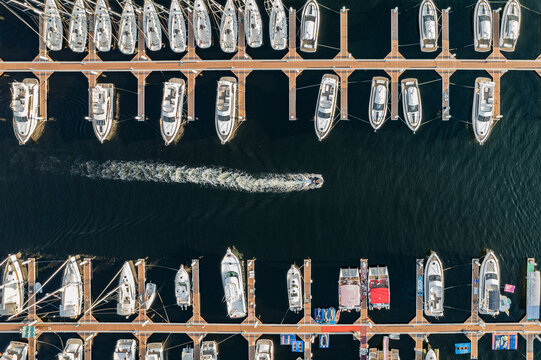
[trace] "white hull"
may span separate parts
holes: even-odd
[[[85,6],[83,0],[76,0],[70,19],[69,32],[68,44],[71,50],[78,53],[84,52],[86,46],[88,35],[88,23]]]
[[[181,129],[184,123],[183,118],[183,114],[185,91],[185,82],[183,79],[173,78],[164,84],[164,89],[162,101],[162,110],[160,120],[160,131],[166,146],[171,144],[179,137]]]
[[[247,0],[244,11],[244,30],[246,38],[246,42],[248,46],[253,48],[257,48],[261,46],[263,42],[263,25],[261,16],[256,0]]]
[[[220,46],[223,52],[228,53],[233,53],[237,50],[238,28],[236,10],[233,0],[228,0],[225,6],[222,17],[221,21],[220,30]]]
[[[444,275],[442,262],[435,252],[432,252],[425,264],[424,275],[424,311],[426,316],[430,316],[439,317],[443,316],[444,310]]]
[[[386,120],[387,114],[388,105],[389,85],[389,80],[384,77],[374,77],[372,80],[371,91],[368,116],[369,114],[369,120],[371,125],[375,131],[379,130]]]
[[[218,81],[215,117],[215,125],[218,136],[222,144],[229,142],[233,137],[237,127],[237,116],[236,112],[237,108],[237,82],[236,78],[230,77],[223,77]]]
[[[420,127],[422,122],[422,107],[421,96],[419,91],[417,79],[410,78],[408,79],[403,79],[401,83],[403,112],[407,126],[415,133]]]
[[[303,307],[302,305],[303,303],[302,299],[303,297],[303,288],[301,276],[300,271],[296,265],[292,265],[287,274],[287,279],[288,297],[289,307],[290,311],[297,313],[301,311]]]
[[[209,16],[208,10],[203,0],[195,0],[194,5],[192,24],[193,23],[194,36],[197,46],[203,49],[209,48],[212,44],[211,24]]]
[[[233,318],[242,318],[246,316],[247,312],[242,267],[239,260],[236,255],[235,256],[228,247],[226,254],[221,263],[221,274],[227,308],[228,317]]]
[[[37,79],[29,78],[20,83],[16,82],[12,83],[12,100],[11,105],[13,112],[13,127],[15,135],[20,145],[26,144],[31,138],[37,128],[39,119],[39,83]]]
[[[439,26],[437,9],[432,0],[423,0],[419,10],[419,20],[420,43],[421,51],[426,52],[435,52],[438,48],[438,38]]]
[[[23,309],[23,304],[25,300],[24,285],[24,278],[20,260],[16,255],[10,255],[7,260],[3,275],[1,293],[0,315],[11,316],[20,313]]]
[[[319,32],[320,20],[320,11],[319,6],[316,0],[308,0],[303,9],[301,21],[300,38],[300,50],[306,52],[316,52],[317,50]]]
[[[82,360],[83,356],[83,343],[81,339],[75,338],[70,338],[66,343],[66,345],[62,353],[58,354],[57,357],[58,360]]]
[[[121,339],[116,341],[115,350],[113,356],[113,360],[136,360],[136,356],[137,348],[136,341],[133,339]]]
[[[62,282],[62,288],[61,303],[59,311],[61,317],[74,318],[78,317],[81,314],[83,302],[83,284],[78,262],[75,257],[70,257],[64,271]]]
[[[172,0],[171,3],[169,16],[168,21],[168,30],[171,50],[176,53],[180,53],[186,51],[187,37],[187,33],[186,22],[179,3],[178,0]]]
[[[175,278],[175,294],[177,305],[184,309],[191,305],[191,284],[189,275],[183,265],[177,272]]]
[[[272,340],[268,339],[260,339],[256,341],[255,360],[274,360],[274,345]]]
[[[287,19],[283,4],[282,4],[281,0],[272,0],[272,5],[270,17],[269,28],[270,39],[271,47],[275,50],[284,50],[287,45]]]
[[[110,51],[112,43],[112,26],[108,6],[105,0],[97,0],[94,18],[94,41],[96,50],[103,52],[107,52]]]
[[[492,44],[492,20],[493,22],[492,14],[492,10],[488,0],[478,0],[474,10],[474,15],[473,19],[474,23],[474,45],[475,51],[480,52],[487,52],[491,50]]]
[[[45,3],[44,13],[45,23],[45,40],[47,48],[52,51],[58,51],[62,49],[63,37],[63,27],[62,22],[58,8],[55,0],[46,0]]]
[[[27,360],[28,350],[28,344],[23,342],[15,341],[11,341],[2,355],[1,354],[0,360]]]
[[[472,125],[475,137],[478,143],[482,146],[488,139],[492,130],[494,122],[494,111],[493,107],[495,83],[488,78],[484,78],[480,77],[475,80],[474,97],[472,108]]]
[[[201,348],[200,359],[195,359],[198,360],[218,360],[218,345],[216,341],[203,341],[202,344]]]
[[[160,22],[156,9],[152,0],[145,0],[144,4],[143,19],[143,23],[146,45],[147,48],[151,51],[159,51],[162,47],[162,34]]]
[[[146,349],[145,360],[163,360],[164,356],[163,351],[164,351],[162,343],[148,343]]]
[[[514,51],[520,34],[521,18],[521,6],[518,0],[509,0],[506,4],[503,11],[502,15],[500,33],[499,43],[501,51],[512,52]]]
[[[123,266],[120,276],[119,282],[118,295],[117,314],[121,316],[127,316],[131,315],[135,313],[136,307],[136,295],[137,297],[136,286],[135,271],[132,262],[126,262]]]
[[[138,35],[137,30],[137,21],[133,4],[132,0],[127,0],[125,1],[120,22],[118,37],[118,45],[119,49],[123,54],[127,55],[131,55],[135,53],[137,42]]]
[[[114,90],[114,84],[97,84],[94,88],[90,89],[91,93],[90,95],[91,99],[91,114],[90,119],[92,122],[94,132],[100,143],[102,143],[109,138],[113,127],[113,112]]]
[[[337,75],[325,74],[322,78],[320,86],[316,108],[315,119],[314,123],[315,131],[319,141],[324,140],[329,134],[332,129],[334,121],[338,95],[339,85],[339,79]]]
[[[495,316],[499,314],[500,298],[500,272],[498,260],[493,252],[489,251],[485,256],[481,265],[479,276],[479,294],[478,309],[480,314]]]

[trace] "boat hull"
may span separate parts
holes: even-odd
[[[77,0],[72,11],[69,28],[69,35],[68,44],[71,50],[78,53],[84,52],[86,46],[88,35],[88,22],[86,14],[86,9],[82,0]]]
[[[271,47],[275,50],[284,50],[287,45],[287,20],[285,11],[281,0],[272,0],[272,5],[269,24],[269,30]]]
[[[425,263],[424,276],[424,311],[426,316],[440,317],[443,316],[444,306],[444,275],[442,262],[436,253],[432,252]]]
[[[119,49],[123,54],[128,55],[133,55],[135,52],[137,41],[138,34],[137,33],[137,21],[133,4],[131,0],[127,0],[124,5],[124,6],[120,22],[118,37],[118,43]]]
[[[403,79],[401,83],[402,96],[402,100],[403,110],[405,121],[407,125],[413,133],[416,133],[420,127],[422,123],[422,107],[421,96],[419,90],[418,83],[417,79],[411,78]]]
[[[338,76],[330,74],[325,74],[322,79],[319,91],[314,124],[317,137],[319,141],[321,141],[328,137],[333,126],[334,122],[339,88],[339,80]]]
[[[437,9],[432,0],[423,0],[419,9],[419,20],[420,43],[421,51],[426,52],[433,52],[438,50],[438,32],[439,26]]]
[[[492,131],[494,120],[493,107],[492,112],[488,117],[488,121],[484,115],[484,121],[481,121],[480,115],[482,103],[483,89],[492,89],[492,95],[494,90],[495,84],[488,78],[480,77],[475,80],[473,105],[472,106],[472,126],[475,138],[478,143],[482,146],[487,141]],[[493,100],[493,95],[492,96],[492,102]]]
[[[516,44],[518,40],[520,34],[521,18],[521,6],[518,0],[509,0],[506,4],[503,11],[502,16],[500,32],[499,43],[501,51],[511,52],[515,51]]]
[[[227,308],[228,317],[233,318],[244,318],[247,312],[244,286],[243,271],[241,264],[237,256],[228,248],[226,254],[221,263],[222,284],[223,284]]]
[[[478,0],[475,7],[474,12],[473,18],[474,24],[474,47],[475,51],[480,52],[487,52],[491,50],[492,44],[492,23],[493,19],[492,14],[492,10],[488,0]]]
[[[224,9],[221,21],[220,30],[220,46],[223,52],[228,53],[233,53],[237,50],[238,28],[236,10],[234,5],[233,0],[228,0]]]
[[[232,140],[238,127],[237,110],[237,79],[232,77],[222,77],[218,82],[216,103],[215,120],[215,125],[218,136],[222,144],[225,144]],[[227,111],[221,110],[221,104],[227,105]]]
[[[489,251],[485,256],[481,265],[479,275],[479,293],[478,310],[480,314],[495,316],[499,315],[500,293],[500,269],[498,260],[493,252]]]
[[[312,53],[317,51],[319,31],[320,21],[320,11],[319,6],[316,0],[308,0],[304,7],[301,20],[300,43],[300,51]]]
[[[248,46],[253,48],[257,48],[261,46],[263,42],[263,25],[261,15],[257,4],[255,0],[247,0],[246,3],[244,13],[244,30],[246,38],[246,42]]]
[[[152,0],[145,0],[144,7],[143,15],[143,19],[146,47],[151,51],[159,51],[162,47],[162,34],[160,22],[156,9]]]
[[[374,130],[375,131],[379,130],[382,126],[386,120],[388,108],[389,83],[389,79],[384,77],[374,77],[372,80],[369,108],[368,114],[370,123]],[[382,105],[379,101],[382,96],[384,99]],[[383,91],[384,95],[380,92]]]
[[[171,3],[170,12],[168,20],[168,30],[171,50],[176,53],[180,53],[186,51],[187,37],[187,33],[186,22],[179,3],[178,0],[172,0]]]

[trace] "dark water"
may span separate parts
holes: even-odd
[[[87,82],[82,74],[55,74],[50,78],[49,117],[53,118],[37,145],[18,146],[9,120],[0,125],[0,195],[4,204],[0,209],[2,234],[0,255],[21,250],[28,254],[41,255],[40,280],[46,279],[60,263],[46,263],[79,253],[96,256],[93,289],[95,298],[126,259],[146,257],[152,266],[147,277],[158,284],[170,321],[185,321],[189,316],[172,305],[174,268],[201,256],[202,308],[206,321],[226,321],[218,266],[227,246],[234,245],[248,258],[256,257],[258,313],[264,322],[281,322],[287,309],[285,274],[291,263],[313,258],[313,306],[336,306],[338,267],[357,266],[360,257],[368,258],[371,264],[387,264],[391,275],[392,311],[371,313],[376,322],[407,322],[414,316],[415,260],[433,248],[441,255],[446,270],[446,321],[464,321],[468,316],[471,272],[468,263],[486,247],[495,250],[500,259],[503,282],[518,285],[509,318],[502,314],[497,320],[518,320],[525,314],[521,288],[526,257],[541,257],[538,246],[541,233],[539,178],[541,151],[537,141],[541,135],[539,100],[541,81],[535,73],[509,72],[502,79],[502,120],[497,124],[487,144],[481,147],[474,142],[469,125],[474,77],[487,75],[482,72],[456,72],[451,79],[451,121],[432,120],[414,136],[401,121],[388,121],[378,134],[358,118],[367,119],[369,80],[381,71],[356,71],[350,78],[349,111],[353,120],[340,122],[326,141],[317,142],[311,121],[318,87],[300,89],[297,96],[297,121],[288,121],[287,78],[284,74],[254,71],[247,79],[247,118],[231,144],[221,146],[214,131],[215,82],[228,72],[209,72],[197,77],[196,105],[197,121],[189,124],[178,146],[164,147],[159,133],[158,118],[163,80],[181,74],[152,73],[147,80],[147,122],[136,122],[136,78],[126,73],[106,73],[99,79],[120,88],[119,128],[115,140],[100,146],[85,118],[87,114]],[[70,174],[74,166],[89,161],[104,162],[110,159],[215,169],[223,167],[256,175],[307,172],[323,174],[326,185],[320,190],[269,194],[242,192],[184,184],[93,179]],[[407,57],[434,57],[418,50],[417,1],[364,0],[339,2],[324,0],[322,13],[319,57],[333,58],[339,45],[339,7],[349,7],[350,51],[356,58],[382,58],[390,51],[390,8],[400,7],[400,51]],[[0,7],[0,57],[4,60],[33,59],[37,51],[37,35]],[[474,1],[437,1],[438,8],[450,6],[451,44],[459,58],[484,57],[473,52],[471,18]],[[515,53],[507,57],[535,59],[541,51],[540,16],[523,8],[522,34]],[[348,336],[334,337],[329,350],[315,350],[314,359],[357,358],[359,344]],[[421,86],[424,120],[440,116],[440,82]],[[11,119],[9,84],[30,74],[7,74],[0,78],[0,118]],[[247,358],[246,342],[238,335],[219,345],[222,359]],[[441,349],[442,359],[453,358],[453,343],[467,341],[464,336],[430,336],[430,344]],[[95,357],[110,358],[118,335],[99,335],[95,342]],[[41,336],[40,358],[51,359],[61,344],[59,336]],[[400,348],[402,359],[413,359],[413,340],[404,337],[392,345]],[[304,72],[298,79],[298,88],[319,83],[322,72]],[[167,348],[189,341],[185,335],[154,336],[151,341],[167,341]],[[403,76],[415,76],[423,83],[439,78],[435,72],[407,71]],[[488,334],[480,342],[480,359],[494,358]],[[271,51],[268,45],[249,54],[258,58],[280,57],[284,54]],[[95,313],[102,320],[112,319],[112,301]],[[500,358],[522,358],[525,344],[521,338],[518,351],[496,355]],[[199,54],[204,58],[224,57],[216,46]],[[287,348],[277,347],[278,359],[296,359]],[[67,50],[50,56],[56,59],[81,59]],[[150,56],[156,59],[180,58],[164,50]],[[523,5],[541,12],[538,1],[522,0]],[[168,350],[168,359],[180,358],[180,346]],[[2,335],[0,347],[18,336]],[[303,1],[288,1],[284,5],[301,8]],[[106,59],[120,59],[119,51],[102,56]],[[299,317],[287,314],[284,321],[296,322]],[[375,337],[370,345],[377,346],[382,337]],[[208,336],[222,341],[227,337]],[[494,8],[504,4],[492,2]]]

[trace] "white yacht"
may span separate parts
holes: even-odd
[[[181,8],[178,0],[171,0],[170,10],[168,20],[168,31],[171,50],[176,53],[180,53],[186,51],[187,39],[187,33],[186,22]]]
[[[192,21],[194,29],[194,38],[196,42],[197,46],[203,49],[209,48],[212,44],[211,24],[207,7],[205,4],[204,0],[195,0],[193,7],[193,19]]]
[[[316,52],[317,50],[319,30],[320,18],[320,11],[319,6],[316,0],[308,0],[303,9],[301,21],[300,38],[300,50],[306,52]]]
[[[11,341],[4,352],[0,357],[0,360],[27,360],[28,348],[28,344],[23,342],[15,341]]]
[[[120,276],[119,283],[118,291],[118,295],[117,314],[123,316],[127,316],[131,315],[135,312],[136,308],[136,297],[137,295],[136,286],[135,269],[133,263],[130,261],[124,263]]]
[[[322,78],[317,102],[314,125],[317,137],[320,141],[326,138],[329,134],[333,126],[337,102],[338,94],[339,80],[338,76],[330,74],[325,74]]]
[[[370,123],[374,130],[376,131],[381,128],[381,127],[386,120],[387,114],[388,105],[389,85],[389,79],[385,77],[375,77],[372,79],[370,99],[369,110],[368,114]]]
[[[432,0],[423,0],[420,6],[419,13],[419,23],[420,41],[421,51],[426,52],[432,52],[438,50],[438,16],[437,9],[435,5]]]
[[[261,46],[263,42],[263,25],[261,16],[256,0],[246,0],[244,11],[244,29],[246,40],[247,45],[253,48],[257,48]]]
[[[474,96],[472,108],[472,125],[475,137],[479,144],[484,144],[490,135],[494,122],[494,91],[495,83],[491,81],[491,79],[483,77],[476,78],[475,85]]]
[[[256,341],[255,360],[274,360],[274,345],[272,340],[268,339],[260,339]]]
[[[176,301],[178,306],[185,310],[189,306],[191,305],[191,284],[189,275],[183,264],[177,272],[175,278],[175,293]]]
[[[46,0],[44,9],[45,27],[45,40],[47,48],[52,51],[57,51],[62,49],[63,37],[63,27],[62,22],[59,11],[57,5],[56,0]]]
[[[272,0],[272,5],[269,24],[269,28],[271,47],[275,50],[282,50],[286,48],[287,44],[287,17],[281,0]]]
[[[228,247],[226,254],[221,263],[221,274],[227,307],[228,317],[233,318],[241,318],[245,317],[247,313],[242,266],[237,256]]]
[[[489,251],[485,256],[481,265],[479,276],[479,294],[478,309],[480,314],[490,315],[495,316],[499,314],[500,302],[500,270],[498,260],[493,251]]]
[[[157,288],[156,284],[149,282],[145,284],[145,292],[143,304],[144,307],[147,311],[150,310],[151,306],[155,300],[157,293]]]
[[[418,80],[413,78],[409,78],[407,79],[403,79],[401,83],[402,99],[403,111],[406,123],[408,126],[414,133],[420,128],[422,120],[422,107],[421,98],[418,86]]]
[[[223,52],[228,53],[233,53],[237,50],[238,29],[236,9],[233,0],[227,0],[222,16],[221,20],[220,29],[220,46]]]
[[[23,271],[22,264],[17,255],[9,255],[5,266],[2,280],[2,284],[0,288],[1,301],[0,308],[0,315],[11,316],[20,313],[23,309],[23,304],[25,300],[25,290],[24,292],[25,274]]]
[[[14,132],[20,144],[23,145],[27,143],[34,133],[38,125],[39,117],[39,83],[37,79],[29,78],[22,81],[24,82],[13,82],[11,91],[12,95],[11,107],[13,111],[13,124]]]
[[[149,343],[147,344],[146,349],[145,360],[164,360],[164,356],[163,351],[164,351],[162,343],[157,342],[155,343]]]
[[[72,338],[67,340],[65,347],[63,351],[57,355],[57,360],[83,360],[83,341],[78,338]]]
[[[296,313],[300,312],[303,308],[302,293],[302,283],[301,274],[299,269],[296,265],[292,265],[290,269],[288,270],[287,275],[288,300],[289,304],[289,310]]]
[[[69,258],[64,270],[62,281],[62,285],[61,304],[59,308],[60,317],[76,318],[81,314],[83,303],[83,287],[82,278],[79,266],[78,260],[73,256]]]
[[[160,130],[162,137],[165,142],[165,145],[169,145],[178,139],[182,133],[181,130],[184,123],[183,118],[183,114],[185,91],[185,80],[177,78],[173,78],[164,83],[164,87],[160,123]]]
[[[96,86],[90,89],[91,107],[91,113],[89,119],[92,123],[95,135],[101,143],[102,143],[110,137],[113,126],[113,112],[114,90],[114,84],[106,84],[96,84]]]
[[[194,360],[194,349],[191,347],[186,347],[182,349],[181,360]]]
[[[223,77],[218,81],[216,104],[215,125],[218,136],[222,144],[229,142],[233,138],[237,125],[237,116],[236,112],[237,106],[237,79],[233,77]]]
[[[138,38],[137,25],[137,20],[132,0],[125,0],[121,17],[120,22],[118,34],[118,45],[119,49],[123,54],[128,55],[133,55],[135,52]]]
[[[88,35],[88,21],[86,13],[86,9],[83,0],[76,0],[71,14],[69,28],[69,33],[68,44],[71,50],[74,52],[80,53],[84,51],[86,46]]]
[[[474,45],[475,51],[480,52],[487,52],[491,50],[492,44],[492,10],[488,0],[478,0],[474,10]]]
[[[203,341],[201,347],[201,351],[200,360],[218,360],[218,345],[216,341]]]
[[[117,340],[113,357],[113,360],[136,360],[136,350],[137,352],[136,341],[133,339],[121,339]]]
[[[438,360],[438,359],[434,351],[435,350],[429,349],[426,354],[424,360]]]
[[[94,41],[96,50],[104,52],[110,51],[112,42],[112,26],[109,11],[108,5],[105,0],[97,0],[96,5],[94,17]]]
[[[442,262],[436,253],[432,252],[425,263],[424,274],[424,311],[426,316],[431,316],[438,317],[443,316],[444,310],[444,272]]]
[[[502,17],[501,22],[501,27],[500,32],[499,43],[501,51],[512,52],[515,50],[516,43],[520,34],[521,18],[521,6],[518,0],[509,0],[506,4],[504,8]]]
[[[157,51],[161,49],[162,45],[162,33],[160,21],[154,4],[152,0],[144,0],[143,17],[143,25],[146,43],[147,48],[152,51]]]

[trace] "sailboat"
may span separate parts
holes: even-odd
[[[135,53],[138,35],[137,32],[137,21],[135,12],[132,0],[126,0],[124,4],[120,22],[118,37],[118,45],[119,49],[123,54],[127,55],[131,55]]]
[[[188,273],[183,264],[176,273],[175,280],[175,294],[177,305],[184,309],[191,305],[191,286],[190,279]]]
[[[127,316],[131,315],[135,313],[136,307],[136,295],[137,297],[135,274],[135,269],[132,262],[130,261],[124,263],[120,276],[119,283],[118,291],[118,295],[117,314],[123,316]]]
[[[235,52],[237,48],[238,28],[236,10],[233,0],[227,0],[223,13],[220,26],[220,46],[223,52],[227,53],[231,53]]]
[[[48,49],[53,51],[57,51],[62,49],[63,37],[63,27],[62,22],[59,11],[57,5],[56,0],[46,0],[44,9],[45,27],[45,39],[46,45]]]
[[[62,288],[61,303],[59,311],[61,317],[76,318],[81,314],[83,302],[83,284],[78,262],[76,258],[72,256],[69,259],[65,267],[62,282]]]
[[[170,43],[171,50],[176,53],[180,53],[186,51],[187,39],[187,33],[186,22],[181,8],[178,0],[171,0],[171,3],[168,21],[168,31]]]
[[[211,25],[208,10],[203,0],[195,0],[193,7],[193,21],[194,38],[196,42],[197,46],[203,49],[209,48],[212,44]]]
[[[99,51],[105,52],[110,51],[112,42],[112,27],[110,15],[108,6],[105,0],[96,0],[96,7],[94,17],[94,38],[95,48]]]
[[[161,49],[162,45],[162,34],[160,21],[157,13],[156,9],[152,0],[144,0],[143,17],[143,25],[147,48],[152,51],[157,51]]]
[[[263,42],[263,25],[261,16],[256,0],[246,0],[244,11],[244,30],[246,38],[247,45],[253,48],[257,48],[261,46]]]
[[[287,45],[287,19],[283,4],[281,0],[272,0],[272,6],[271,10],[269,26],[269,30],[271,46],[274,50],[284,50]]]
[[[85,50],[88,34],[88,23],[85,6],[83,0],[76,0],[71,14],[69,29],[69,33],[68,44],[71,50],[75,52],[80,53]]]
[[[24,285],[25,279],[25,275],[23,272],[22,264],[17,255],[9,255],[4,270],[1,288],[1,294],[0,315],[5,315],[10,316],[22,312],[25,298]]]

